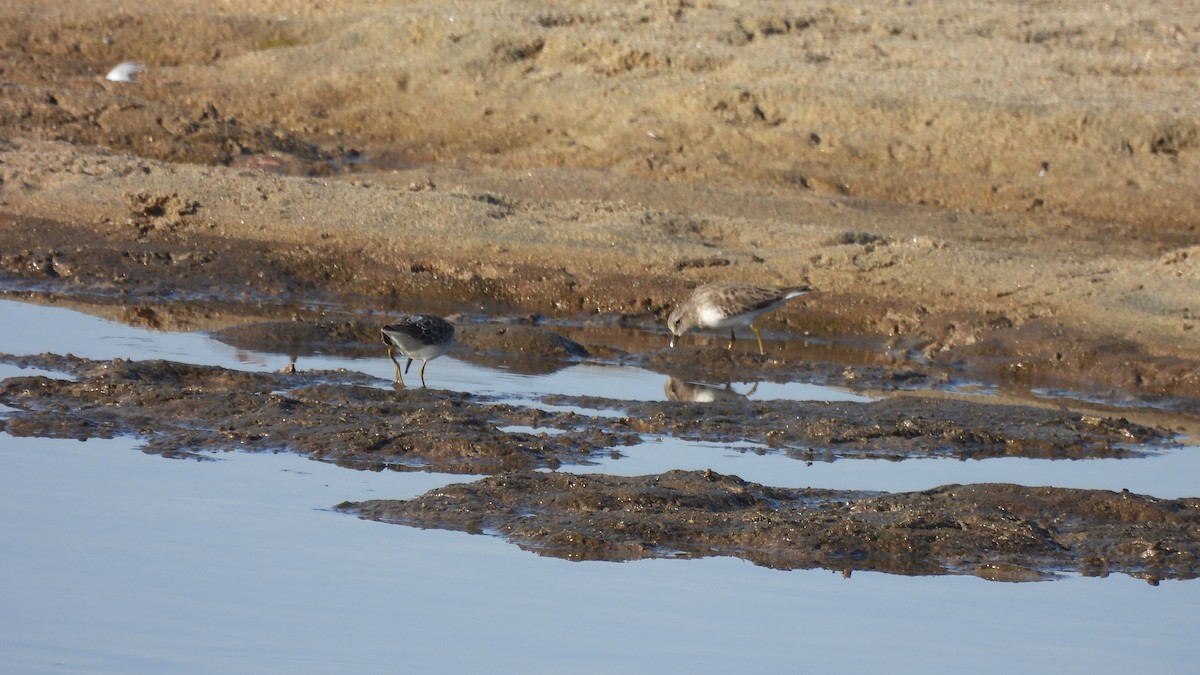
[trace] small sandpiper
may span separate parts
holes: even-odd
[[[421,382],[425,387],[424,370],[429,361],[446,353],[454,342],[454,326],[443,318],[434,315],[419,314],[404,317],[394,324],[383,326],[382,331],[383,342],[388,346],[388,355],[396,365],[396,382],[403,386],[404,384],[399,363],[393,354],[397,350],[408,358],[404,370],[405,374],[414,360],[420,360],[422,364],[420,371]]]
[[[727,348],[732,349],[736,338],[733,330],[740,326],[749,326],[756,336],[761,356],[766,353],[758,328],[752,324],[760,315],[778,308],[788,301],[812,290],[810,286],[804,285],[789,287],[764,287],[750,284],[731,282],[719,282],[698,286],[688,299],[674,308],[667,320],[667,325],[673,335],[670,344],[673,348],[680,336],[693,327],[725,329],[730,329],[730,341]]]

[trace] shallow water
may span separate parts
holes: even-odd
[[[427,671],[556,672],[786,670],[924,672],[967,668],[977,671],[1184,672],[1195,667],[1200,583],[1166,581],[1157,587],[1120,575],[1101,579],[1070,576],[1051,583],[1003,584],[966,576],[918,578],[858,572],[848,579],[826,571],[774,571],[731,559],[572,562],[536,556],[495,538],[371,523],[329,509],[343,500],[410,497],[471,476],[353,471],[287,454],[224,454],[209,462],[167,460],[137,452],[135,439],[77,441],[0,436],[0,572],[8,582],[0,588],[0,670],[7,672],[363,672]],[[636,475],[680,468],[709,468],[771,485],[914,491],[950,482],[1006,481],[1031,485],[1128,489],[1161,497],[1200,496],[1199,451],[1187,446],[1139,459],[1068,461],[989,459],[843,460],[810,464],[743,444],[716,446],[652,438],[596,465],[563,469]],[[139,330],[65,309],[0,301],[0,353],[70,353],[91,358],[160,358],[257,370],[275,370],[288,364],[288,356],[237,350],[202,335]],[[661,400],[665,375],[585,363],[545,376],[522,376],[443,357],[426,372],[431,387],[491,393],[524,402],[553,393]],[[347,368],[373,374],[388,388],[393,366],[382,352],[377,358],[304,357],[300,368]],[[805,385],[781,385],[772,396],[817,400],[857,393]],[[0,378],[32,372],[0,365]]]
[[[6,534],[0,549],[3,574],[0,661],[7,672],[467,672],[605,672],[799,670],[818,672],[927,672],[969,667],[976,672],[1065,671],[1185,672],[1194,666],[1199,583],[1165,581],[1158,588],[1128,577],[1080,578],[1042,584],[1000,584],[969,577],[912,578],[858,572],[848,579],[826,571],[777,572],[732,559],[575,563],[526,553],[495,538],[371,523],[327,509],[342,499],[414,496],[450,478],[427,474],[354,472],[284,454],[231,454],[216,462],[169,461],[135,452],[128,439],[78,441],[0,438],[0,511]]]

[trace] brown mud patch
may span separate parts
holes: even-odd
[[[40,377],[14,377],[0,383],[0,399],[20,410],[4,419],[2,429],[12,435],[79,438],[136,435],[145,439],[145,451],[173,457],[202,457],[202,453],[234,450],[292,452],[355,469],[421,470],[452,473],[486,473],[523,468],[554,468],[565,462],[585,464],[589,455],[638,440],[633,433],[603,433],[576,422],[573,413],[555,414],[482,401],[470,395],[411,388],[384,389],[379,379],[347,372],[253,373],[164,361],[91,362],[50,357],[23,359],[19,363],[70,369],[75,381]],[[551,416],[565,433],[553,436],[498,431],[505,426],[544,427]]]
[[[419,527],[496,534],[537,554],[569,559],[621,561],[660,557],[733,556],[776,569],[868,570],[900,574],[971,574],[1002,581],[1038,581],[1066,571],[1095,577],[1120,572],[1156,583],[1161,579],[1195,579],[1200,571],[1200,499],[1161,500],[1131,493],[997,484],[949,485],[921,492],[882,495],[848,491],[773,488],[710,472],[673,471],[654,476],[632,477],[529,472],[502,474],[471,483],[445,486],[412,500],[376,500],[339,504],[338,508],[375,520]]]
[[[1166,431],[1137,425],[1124,419],[1020,406],[915,396],[897,396],[873,402],[832,402],[721,400],[701,405],[680,405],[676,403],[633,403],[578,397],[546,396],[545,402],[594,409],[617,409],[626,414],[612,426],[652,436],[661,435],[694,441],[725,442],[735,439],[748,441],[808,461],[848,457],[898,460],[916,457],[952,457],[963,460],[1005,456],[1050,459],[1075,459],[1105,457],[1133,457],[1142,454],[1128,446],[1162,442],[1171,435]]]

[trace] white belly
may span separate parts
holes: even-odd
[[[714,308],[709,307],[703,309],[698,312],[698,317],[702,325],[706,327],[719,329],[730,328],[747,325],[766,310],[761,310],[746,314],[727,316],[722,312]]]

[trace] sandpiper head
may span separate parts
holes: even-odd
[[[672,334],[670,346],[675,347],[678,337],[682,335],[690,326],[685,320],[685,311],[683,302],[675,307],[668,317],[667,321],[667,325]]]

